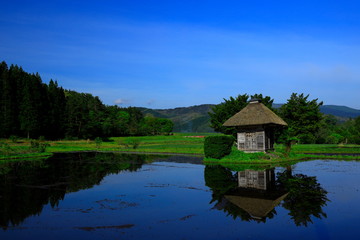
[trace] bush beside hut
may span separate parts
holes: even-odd
[[[232,147],[234,143],[235,139],[233,136],[210,136],[205,138],[204,147],[204,149],[205,157],[219,159],[231,153]]]

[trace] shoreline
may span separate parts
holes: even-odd
[[[204,157],[203,164],[231,164],[242,165],[251,164],[255,165],[274,164],[279,164],[295,162],[312,160],[313,159],[346,160],[360,160],[360,153],[303,153],[299,154],[299,158],[290,157],[289,159],[272,159],[264,160],[264,159],[241,161],[225,161],[222,159],[206,159],[204,154],[194,153],[183,153],[161,152],[152,152],[130,151],[112,151],[90,150],[86,150],[82,151],[70,151],[48,152],[39,155],[38,153],[34,155],[30,154],[22,156],[16,156],[4,157],[0,158],[0,162],[15,161],[27,160],[36,159],[49,158],[55,154],[68,153],[104,153],[132,154],[156,155],[177,156],[185,156]]]

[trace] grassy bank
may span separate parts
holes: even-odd
[[[289,156],[286,156],[284,152],[284,147],[281,145],[275,145],[275,151],[268,154],[262,153],[245,153],[236,149],[236,147],[233,147],[232,152],[228,155],[220,159],[209,158],[205,158],[203,162],[210,164],[220,164],[225,165],[244,164],[244,165],[248,164],[252,165],[255,164],[260,166],[267,165],[278,165],[284,163],[288,164],[289,163],[302,161],[312,159],[330,159],[353,160],[360,160],[360,145],[345,145],[347,146],[339,145],[326,145],[306,144],[301,145],[296,145],[293,149]]]
[[[214,134],[205,133],[207,134],[199,133],[192,134],[190,133],[175,133],[174,135],[166,136],[155,136],[133,137],[114,137],[109,139],[109,141],[104,141],[97,144],[96,141],[85,140],[75,141],[60,141],[48,142],[51,144],[47,151],[54,152],[84,151],[113,151],[128,152],[151,153],[172,153],[195,154],[203,154],[203,145],[205,136],[214,135]]]
[[[360,145],[349,144],[343,145],[345,144],[297,144],[292,147],[292,152],[295,153],[323,153],[342,154],[360,154]],[[276,148],[278,150],[282,150],[284,149],[283,145],[277,145]]]
[[[7,139],[0,140],[0,160],[9,159],[16,159],[36,157],[45,157],[57,152],[99,151],[149,153],[192,154],[203,155],[204,139],[206,136],[218,134],[202,133],[175,133],[174,135],[166,136],[125,137],[114,137],[107,140],[109,141],[78,140],[44,141],[48,145],[43,153],[34,148],[31,148],[31,141],[26,139],[21,139],[14,141]],[[261,154],[243,154],[238,151],[233,151],[231,154],[220,160],[214,159],[205,159],[205,162],[212,163],[232,164],[237,163],[247,164],[250,163],[260,164],[279,163],[293,161],[297,161],[311,158],[316,159],[324,158],[329,159],[360,159],[360,156],[326,155],[327,154],[360,154],[360,145],[330,145],[308,144],[299,144],[293,146],[292,154],[287,158],[282,155],[284,149],[282,145],[276,145],[274,154],[269,155]],[[322,155],[313,155],[315,154],[324,154]]]
[[[0,142],[0,160],[15,160],[19,159],[38,158],[50,157],[53,154],[45,151],[46,149],[47,144],[42,142],[41,144],[38,140],[35,142],[31,140],[20,140],[13,142],[15,141],[6,140],[2,139]]]
[[[80,151],[125,152],[152,153],[163,153],[186,154],[194,154],[203,155],[203,146],[205,137],[211,135],[217,135],[210,133],[175,133],[174,135],[166,136],[155,136],[133,137],[114,137],[110,138],[105,141],[95,140],[70,140],[50,141],[46,141],[47,146],[45,153],[40,153],[33,149],[31,149],[31,140],[21,139],[14,142],[8,139],[1,139],[0,160],[3,159],[29,157],[36,157],[42,155],[48,155],[57,152],[76,152]]]

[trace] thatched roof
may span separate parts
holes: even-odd
[[[285,194],[279,196],[275,199],[265,199],[249,197],[241,196],[225,195],[225,198],[232,203],[244,210],[248,213],[254,218],[259,219],[266,217],[269,213],[271,211],[278,205],[279,205],[282,200],[285,199],[288,194],[289,193],[285,193]]]
[[[260,125],[271,124],[287,126],[287,123],[272,111],[263,104],[257,101],[251,102],[244,108],[226,121],[223,125],[227,127],[242,126]]]

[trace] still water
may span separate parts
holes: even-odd
[[[317,160],[298,163],[294,165],[267,169],[241,166],[232,169],[220,166],[206,166],[201,163],[203,159],[194,157],[83,153],[79,154],[59,154],[47,160],[5,163],[0,164],[0,239],[245,239],[356,239],[360,234],[360,162],[352,161]]]

